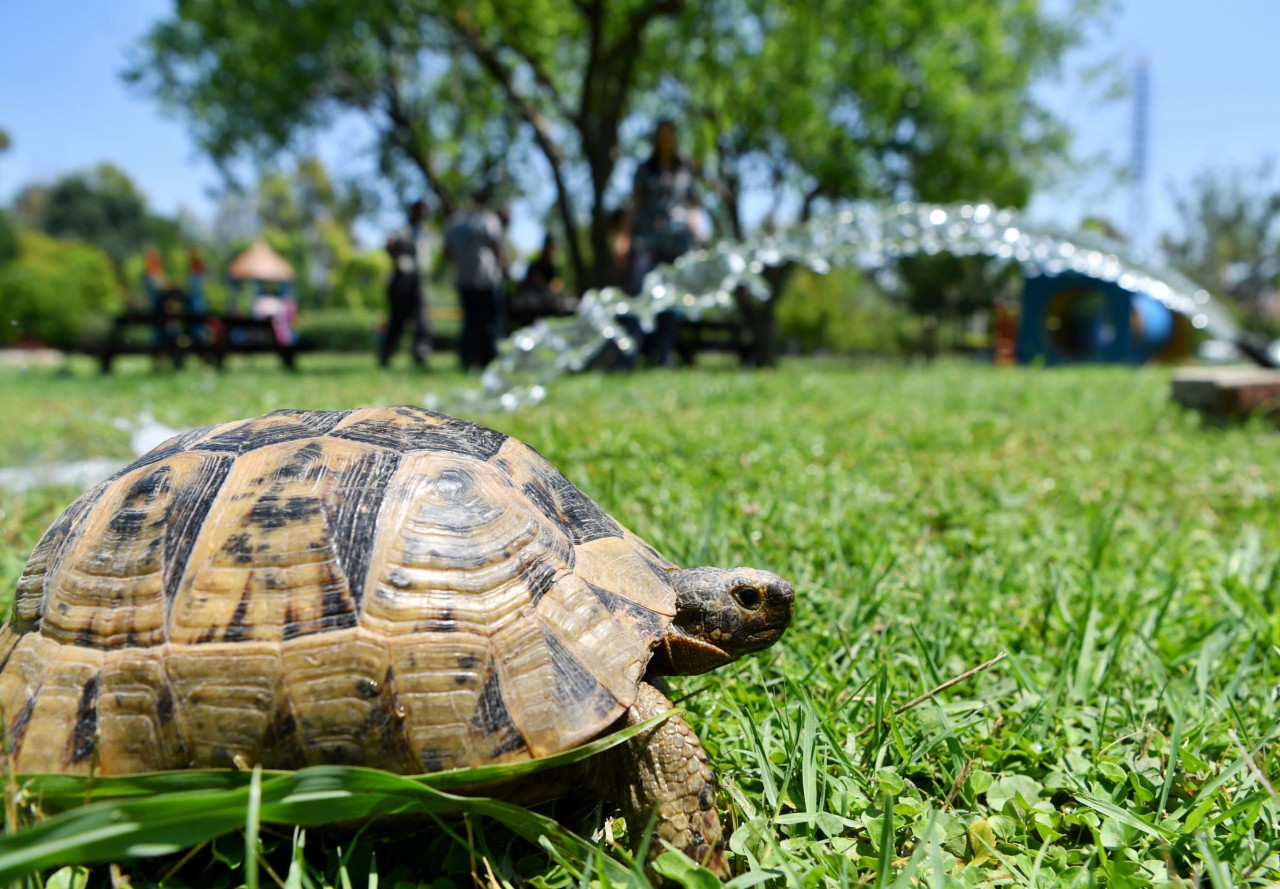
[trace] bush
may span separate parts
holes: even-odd
[[[386,311],[373,311],[362,309],[321,308],[299,310],[297,327],[301,346],[311,351],[374,353],[381,327],[386,323]],[[448,314],[447,309],[441,314],[440,307],[435,307],[438,315],[430,320],[433,334],[456,338],[460,330],[461,320]],[[410,321],[399,344],[402,351],[408,349],[413,326]],[[448,317],[438,317],[444,313]]]
[[[8,214],[0,209],[0,267],[17,258],[20,253],[20,246],[16,228]]]
[[[823,351],[842,353],[896,353],[900,351],[902,330],[909,319],[905,310],[889,301],[878,288],[853,271],[836,269],[823,276],[801,268],[790,278],[776,309],[779,340],[787,350],[808,353]]]
[[[59,347],[74,345],[95,322],[95,317],[118,310],[122,303],[122,293],[111,261],[101,249],[84,243],[59,240],[30,230],[19,233],[20,256],[0,268],[0,346],[28,340]]]
[[[391,273],[391,259],[383,250],[373,250],[352,256],[339,263],[333,274],[329,291],[326,298],[326,306],[355,310],[386,309],[386,290]]]
[[[300,344],[303,348],[320,351],[374,353],[376,327],[382,319],[379,314],[365,309],[324,308],[299,311],[297,324]]]

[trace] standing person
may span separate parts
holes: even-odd
[[[386,248],[393,262],[393,272],[388,285],[389,313],[386,332],[379,354],[379,366],[386,368],[397,348],[406,323],[412,319],[414,326],[411,355],[415,364],[420,368],[425,366],[431,352],[431,336],[427,302],[423,289],[430,269],[431,245],[423,224],[428,210],[426,202],[420,198],[408,207],[408,223],[388,236]]]
[[[492,194],[486,185],[473,194],[471,204],[452,218],[445,234],[445,254],[454,265],[454,283],[459,295],[463,316],[463,326],[459,349],[462,369],[483,368],[496,357],[505,277],[504,235],[501,217],[489,207]]]
[[[627,290],[632,295],[639,294],[645,277],[657,264],[672,262],[696,246],[697,240],[692,222],[693,213],[699,212],[694,173],[689,163],[679,155],[676,126],[671,119],[661,119],[654,128],[651,156],[637,168],[625,236],[619,245],[629,258]],[[652,357],[656,365],[668,366],[672,363],[681,317],[675,309],[658,313],[652,340]]]

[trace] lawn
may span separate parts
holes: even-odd
[[[916,368],[795,360],[770,373],[745,373],[723,366],[700,371],[581,376],[557,382],[545,404],[515,414],[475,417],[533,444],[612,514],[679,564],[758,565],[791,579],[799,598],[793,627],[775,648],[711,674],[672,683],[719,772],[737,882],[803,885],[1245,885],[1280,879],[1280,799],[1266,777],[1280,775],[1276,748],[1280,661],[1280,437],[1262,425],[1215,429],[1170,404],[1164,369],[1015,370],[951,363]],[[0,369],[0,465],[129,453],[125,421],[146,413],[175,428],[212,423],[271,410],[407,402],[466,384],[456,372],[376,374],[368,361],[307,355],[301,375],[287,375],[267,362],[153,377],[137,365],[107,379],[78,364],[73,371]],[[307,832],[304,849],[288,829],[263,825],[264,881],[300,886],[401,886],[482,882],[576,885],[608,872],[582,848],[551,854],[489,820],[471,819],[408,833],[376,826],[360,834]],[[244,834],[235,832],[192,855],[121,863],[133,885],[255,886],[256,868],[244,869]],[[6,598],[39,534],[76,492],[40,489],[21,496],[0,492],[0,579]],[[541,809],[583,838],[600,834],[610,811],[573,799]],[[1005,659],[896,714],[896,709],[1004,653]],[[609,824],[602,841],[611,860],[623,860],[620,824]]]

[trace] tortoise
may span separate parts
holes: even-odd
[[[18,581],[11,621],[0,633],[0,708],[14,772],[110,775],[187,768],[354,764],[409,774],[549,756],[671,709],[658,677],[703,672],[775,643],[790,622],[794,593],[786,580],[755,569],[679,568],[613,519],[532,448],[493,429],[412,406],[342,411],[283,411],[179,434],[75,500],[42,536]],[[573,780],[620,806],[635,836],[656,812],[656,834],[724,877],[727,873],[712,770],[695,733],[677,714],[587,762]],[[537,774],[502,793],[525,801],[565,790]]]

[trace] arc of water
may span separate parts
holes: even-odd
[[[1075,272],[1114,283],[1129,291],[1146,293],[1215,338],[1235,341],[1241,332],[1232,317],[1208,292],[1177,272],[1152,265],[1111,240],[1086,233],[1067,233],[1026,220],[1019,212],[980,203],[942,205],[904,202],[893,206],[863,205],[788,227],[777,234],[719,243],[713,249],[691,252],[672,265],[661,265],[646,277],[640,295],[632,299],[615,288],[587,291],[572,317],[541,320],[514,333],[499,345],[499,355],[482,374],[479,387],[446,406],[433,393],[423,398],[426,406],[465,413],[516,409],[545,399],[548,385],[563,373],[580,371],[611,342],[628,353],[638,347],[618,318],[630,314],[649,332],[658,313],[675,307],[691,318],[732,307],[739,287],[761,301],[771,297],[763,269],[792,262],[823,274],[833,266],[873,270],[899,258],[922,254],[983,255],[1019,263],[1027,274]]]

